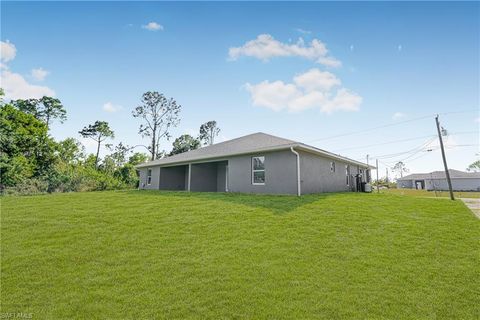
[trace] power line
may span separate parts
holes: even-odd
[[[335,153],[347,150],[360,149],[378,146],[385,145],[393,143],[404,142],[422,139],[432,137],[436,137],[436,135],[423,135],[425,136],[421,136],[404,139],[388,141],[382,143],[374,144],[359,146],[340,149],[338,149],[334,151]],[[456,132],[450,133],[448,134],[452,136],[455,135],[470,134],[474,133],[478,135],[479,131],[465,131],[463,132]]]
[[[353,147],[345,148],[336,150],[333,152],[338,152],[347,150],[358,149],[373,147],[383,145],[400,142],[403,142],[417,140],[432,137],[434,137],[434,135],[425,135],[427,136],[422,136],[405,139],[388,141],[383,143],[366,145]]]
[[[432,116],[430,115],[426,116],[403,121],[395,123],[387,124],[370,128],[356,131],[348,132],[349,133],[340,134],[323,138],[307,141],[308,142],[313,142],[327,140],[336,138],[346,136],[372,131],[383,128],[400,125],[402,124],[420,120],[424,119],[429,118]]]
[[[401,125],[403,124],[421,120],[433,117],[437,114],[430,114],[423,116],[419,117],[398,122],[386,124],[356,131],[348,132],[323,138],[316,139],[308,141],[308,143],[327,140],[333,139],[346,136],[373,131],[379,129],[388,127]],[[440,115],[463,114],[465,113],[478,112],[478,109],[472,109],[468,110],[458,111],[453,111],[449,112],[439,113]]]
[[[432,138],[426,141],[422,144],[421,145],[414,148],[406,151],[389,154],[372,156],[372,157],[382,159],[392,158],[406,154],[414,153],[420,151],[425,147],[436,139],[436,137],[432,137]]]
[[[399,162],[403,162],[407,160],[410,162],[427,155],[429,154],[428,152],[440,149],[439,145],[438,147],[431,148],[427,150],[419,150],[400,160],[389,161],[385,162],[379,160],[379,162],[386,166],[391,166]],[[462,147],[479,146],[475,144],[463,144],[461,145],[447,146],[444,148],[451,149],[459,147]],[[425,152],[425,153],[419,156],[412,159],[409,158],[413,157],[421,152]]]

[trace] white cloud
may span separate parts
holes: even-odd
[[[254,40],[249,41],[240,47],[233,47],[229,48],[229,58],[232,60],[236,60],[242,56],[247,56],[256,58],[267,62],[271,57],[294,57],[292,56],[302,57],[323,65],[331,67],[337,67],[341,65],[340,61],[328,55],[328,51],[324,43],[317,39],[313,39],[307,46],[301,37],[296,43],[292,44],[283,43],[275,39],[270,34],[261,34]]]
[[[4,90],[5,96],[5,100],[10,100],[34,98],[40,98],[44,96],[55,96],[55,91],[46,86],[32,85],[20,74],[10,71],[6,62],[13,60],[16,55],[16,47],[11,43],[1,41],[1,60],[2,62],[0,66],[0,82],[1,86]],[[32,70],[32,75],[34,78],[34,70],[40,70],[49,73],[41,68]],[[42,76],[41,72],[37,75]]]
[[[270,81],[264,81],[255,85],[247,83],[246,88],[251,94],[253,105],[265,107],[269,108],[275,111],[279,111],[285,109],[285,108],[290,109],[290,102],[301,96],[301,93],[294,84],[286,84],[282,81],[268,82]]]
[[[149,22],[148,24],[144,25],[142,25],[142,28],[151,31],[156,31],[160,30],[163,31],[164,29],[164,27],[156,22]]]
[[[107,112],[112,113],[116,112],[122,109],[122,106],[113,104],[112,102],[108,102],[104,104],[102,108],[103,108],[103,110]]]
[[[321,108],[321,112],[330,113],[337,111],[358,111],[359,107],[362,102],[363,98],[357,94],[345,88],[340,88],[336,93],[336,95]]]
[[[480,117],[478,117],[474,120],[476,123],[480,123]]]
[[[392,119],[394,120],[398,120],[402,119],[406,117],[406,114],[405,114],[401,112],[396,112],[392,115]]]
[[[3,63],[10,61],[14,59],[16,55],[16,49],[15,45],[14,45],[7,40],[6,42],[0,41],[0,61],[5,62]]]
[[[311,31],[300,28],[296,28],[295,30],[300,33],[302,34],[306,34],[307,35],[312,33]]]
[[[298,112],[309,109],[318,108],[321,112],[330,113],[337,111],[357,111],[362,101],[362,97],[340,86],[341,82],[336,76],[328,72],[323,72],[318,69],[314,68],[302,74],[294,76],[293,83],[285,83],[282,81],[273,81],[275,82],[264,81],[257,84],[246,83],[245,87],[250,94],[254,106],[266,107],[275,111],[279,111],[286,110],[292,112]]]
[[[327,91],[336,86],[340,85],[341,81],[333,74],[329,72],[325,71],[321,71],[318,69],[314,68],[302,74],[295,76],[293,80],[298,87],[302,87],[307,91],[313,91],[318,90]]]
[[[55,96],[55,92],[53,90],[46,86],[33,85],[27,82],[23,76],[17,73],[12,72],[8,70],[1,70],[0,75],[0,82],[5,92],[5,99],[8,100],[24,99],[33,98],[40,98],[44,96]]]
[[[31,75],[34,79],[39,81],[43,81],[45,78],[50,72],[41,68],[36,68],[31,70]]]

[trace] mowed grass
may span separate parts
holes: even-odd
[[[400,189],[394,188],[389,189],[381,189],[379,193],[393,194],[410,196],[425,197],[438,197],[449,198],[451,194],[447,191],[436,191],[438,192],[433,191],[421,190],[404,188]],[[480,198],[480,192],[470,191],[454,191],[454,198]]]
[[[117,192],[76,193],[26,197],[9,197],[1,199],[1,312],[33,313],[33,319],[390,319],[478,319],[480,315],[480,221],[459,201],[371,194],[331,194],[296,197],[290,196],[123,191]]]

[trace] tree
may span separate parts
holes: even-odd
[[[60,160],[67,164],[73,164],[78,162],[85,157],[85,149],[83,145],[77,140],[73,138],[68,138],[64,140],[57,143],[57,150],[58,156]]]
[[[12,102],[14,106],[18,108],[21,111],[26,113],[31,114],[36,118],[46,123],[47,129],[49,129],[50,124],[53,119],[58,119],[62,123],[67,119],[66,115],[66,111],[63,105],[59,99],[45,96],[40,99],[28,99],[24,100],[20,99]]]
[[[52,139],[48,137],[46,125],[31,115],[21,111],[9,104],[5,104],[0,109],[0,180],[2,186],[13,186],[22,181],[29,178],[42,176],[48,173],[51,169],[55,161],[54,151],[55,149],[55,143]]]
[[[181,107],[173,98],[167,99],[164,95],[154,91],[154,92],[149,91],[143,94],[141,101],[141,105],[136,107],[132,113],[133,117],[142,119],[145,123],[140,125],[139,132],[143,137],[149,137],[151,141],[149,148],[151,155],[151,160],[155,160],[159,154],[159,145],[162,138],[170,139],[170,133],[169,131],[171,127],[176,127],[180,121],[179,114]]]
[[[173,143],[173,148],[169,155],[171,156],[177,154],[178,154],[192,150],[197,149],[200,147],[200,141],[197,139],[193,137],[188,134],[185,134],[175,139]]]
[[[115,145],[114,151],[110,156],[114,162],[116,167],[120,167],[124,165],[127,161],[128,156],[131,152],[132,148],[128,147],[121,142],[116,146]]]
[[[145,154],[143,153],[137,152],[135,153],[129,157],[128,163],[134,166],[138,165],[139,164],[147,162],[149,157]]]
[[[48,129],[50,125],[50,121],[54,119],[59,119],[60,123],[63,123],[66,119],[66,111],[63,105],[59,99],[44,96],[40,101],[43,106],[40,115],[44,120],[46,124]]]
[[[109,128],[108,122],[102,121],[96,121],[93,125],[91,124],[83,128],[79,133],[82,137],[91,139],[97,142],[97,149],[95,159],[95,167],[98,168],[98,161],[101,144],[104,141],[108,138],[114,138],[114,132]]]
[[[468,166],[466,170],[470,172],[480,172],[480,160],[478,160],[474,162]]]
[[[217,125],[216,121],[208,121],[200,126],[200,133],[199,138],[201,142],[205,145],[212,145],[214,142],[215,137],[218,136],[219,132],[220,132],[220,128],[217,127]]]
[[[399,175],[400,173],[400,177],[403,178],[403,173],[405,173],[409,171],[406,167],[404,163],[401,161],[397,163],[396,163],[392,169],[393,171],[398,173]]]

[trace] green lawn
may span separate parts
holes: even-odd
[[[451,196],[448,191],[437,191],[436,193],[433,191],[422,190],[410,189],[406,188],[402,189],[393,188],[391,189],[381,189],[380,192],[382,193],[402,195],[412,196],[425,197],[445,197],[447,198]],[[480,198],[480,192],[454,191],[454,197],[459,198]]]
[[[125,191],[63,194],[1,198],[1,312],[33,313],[33,319],[313,319],[480,319],[480,221],[459,201],[380,194],[337,194],[302,196],[272,196]]]

